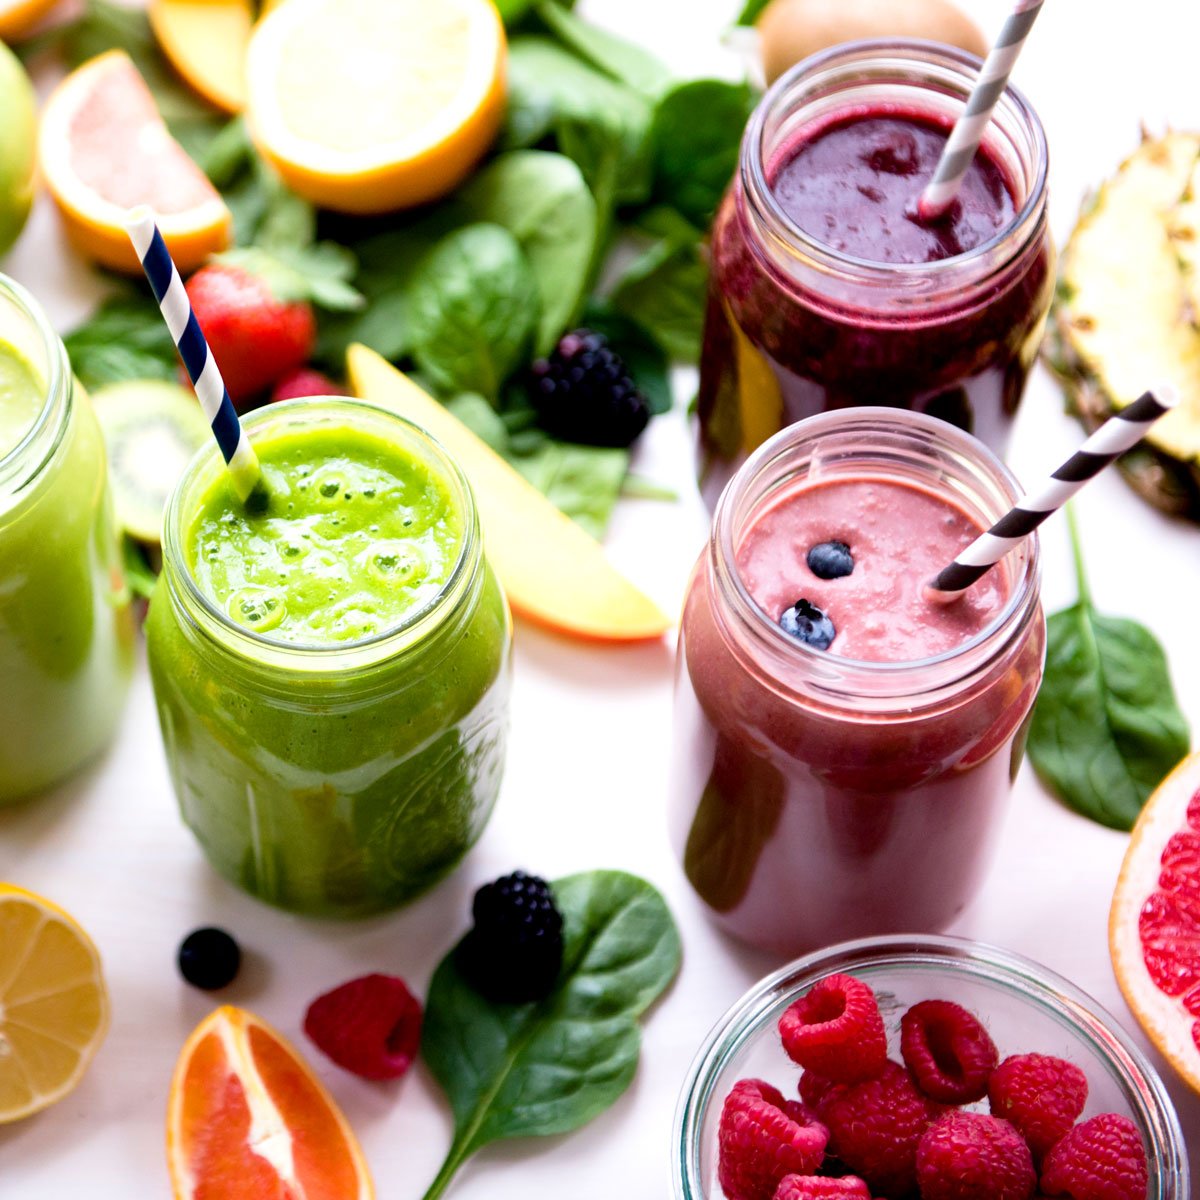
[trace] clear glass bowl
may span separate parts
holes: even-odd
[[[899,1061],[899,1020],[908,1006],[927,998],[949,999],[963,1005],[983,1021],[1003,1057],[1028,1051],[1056,1055],[1078,1064],[1089,1080],[1089,1096],[1083,1118],[1107,1111],[1128,1115],[1141,1130],[1149,1162],[1148,1200],[1187,1200],[1191,1196],[1185,1144],[1176,1114],[1158,1075],[1109,1014],[1074,985],[1034,962],[995,947],[963,939],[931,936],[890,936],[846,942],[798,959],[761,981],[732,1006],[708,1036],[691,1069],[680,1098],[673,1136],[673,1175],[676,1200],[718,1200],[723,1195],[716,1179],[717,1124],[725,1096],[738,1079],[756,1076],[774,1083],[789,1096],[799,1072],[785,1055],[776,1032],[777,1020],[788,1005],[824,976],[837,972],[853,973],[876,991],[888,1032],[890,1056]]]

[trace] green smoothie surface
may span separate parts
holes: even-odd
[[[452,574],[464,536],[463,515],[444,476],[403,445],[350,425],[323,425],[256,435],[254,442],[270,498],[265,512],[248,512],[223,471],[199,499],[185,534],[186,563],[201,591],[236,624],[274,641],[307,646],[337,645],[369,637],[394,628],[436,596]]]
[[[30,364],[11,344],[0,339],[0,456],[5,455],[17,445],[32,426],[45,402],[45,389]]]

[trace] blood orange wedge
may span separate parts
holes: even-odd
[[[109,1005],[97,950],[85,932],[68,914],[49,901],[14,885],[0,883],[0,1122],[13,1121],[39,1111],[65,1096],[77,1085],[107,1032]]]
[[[252,36],[246,60],[247,116],[256,144],[296,192],[315,203],[349,213],[382,213],[419,204],[447,194],[463,179],[491,143],[504,119],[506,40],[499,12],[490,0],[287,0],[259,21]]]
[[[1109,942],[1114,972],[1129,1007],[1155,1045],[1191,1087],[1200,1093],[1200,753],[1184,760],[1151,795],[1134,828],[1115,891],[1109,919]]]
[[[258,1017],[238,1007],[222,1006],[202,1021],[191,1034],[178,1060],[170,1092],[167,1135],[168,1160],[176,1200],[372,1200],[374,1192],[358,1143],[339,1108],[293,1047]]]
[[[149,90],[129,56],[116,49],[93,58],[66,77],[49,98],[42,113],[39,146],[41,171],[62,215],[68,238],[81,253],[113,269],[139,274],[140,266],[125,231],[124,220],[129,209],[143,203],[153,207],[167,247],[184,274],[200,265],[210,254],[228,247],[232,231],[232,216],[214,187],[168,132]]]

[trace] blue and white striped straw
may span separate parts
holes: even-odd
[[[963,179],[975,156],[994,108],[1006,88],[1008,79],[1042,5],[1044,0],[1017,0],[1016,5],[987,56],[976,84],[950,134],[932,178],[917,202],[917,216],[924,221],[934,220],[944,214],[955,200]]]
[[[971,543],[926,586],[927,600],[943,603],[958,597],[1111,463],[1139,442],[1152,426],[1179,402],[1174,388],[1164,382],[1118,412],[1095,431],[1072,456],[1037,487],[1023,495],[1003,517]]]
[[[244,503],[260,487],[261,473],[257,458],[243,430],[217,365],[191,306],[180,275],[149,209],[143,206],[130,211],[126,221],[126,229],[196,393],[229,470],[235,488]]]

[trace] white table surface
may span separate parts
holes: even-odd
[[[37,1117],[0,1129],[0,1200],[149,1200],[170,1195],[162,1145],[167,1087],[178,1049],[214,1000],[182,983],[174,968],[175,947],[190,928],[212,922],[232,930],[250,956],[241,976],[222,998],[252,1008],[308,1050],[299,1024],[316,994],[368,970],[398,973],[422,995],[438,959],[464,928],[471,894],[481,883],[519,866],[552,877],[592,867],[621,867],[648,877],[665,893],[683,933],[683,973],[646,1025],[641,1066],[630,1090],[612,1109],[575,1135],[494,1146],[468,1164],[450,1191],[459,1200],[610,1199],[616,1187],[633,1200],[668,1196],[671,1124],[679,1086],[702,1037],[730,1003],[776,962],[724,939],[706,921],[668,847],[664,820],[673,650],[667,645],[620,649],[581,646],[518,624],[509,764],[494,819],[461,869],[428,896],[393,916],[346,924],[298,919],[259,904],[214,876],[179,820],[168,781],[144,662],[139,664],[117,740],[106,758],[55,793],[0,815],[0,876],[49,895],[80,918],[100,947],[113,1000],[112,1028],[84,1082],[69,1098]],[[1104,178],[1136,143],[1140,126],[1200,128],[1200,93],[1194,81],[1200,7],[1175,0],[1143,0],[1133,9],[1050,0],[1015,75],[1045,121],[1051,150],[1053,227],[1065,239],[1084,189]],[[1106,942],[1107,908],[1127,839],[1073,814],[1048,797],[1026,766],[1017,782],[997,861],[981,896],[952,930],[1021,952],[1065,974],[1108,1008],[1146,1046],[1112,978]],[[1111,474],[1091,486],[1079,506],[1093,588],[1099,606],[1142,619],[1168,646],[1178,693],[1193,726],[1200,729],[1200,655],[1196,653],[1195,597],[1200,594],[1200,529],[1158,516]],[[441,1161],[452,1131],[448,1109],[423,1066],[393,1086],[359,1082],[313,1051],[311,1059],[361,1137],[382,1200],[418,1200]],[[689,439],[679,411],[654,422],[638,453],[637,469],[680,488],[681,503],[624,502],[608,539],[613,559],[671,612],[677,611],[688,570],[707,527],[691,484]],[[683,73],[734,73],[737,63],[716,42],[739,0],[581,0],[581,11],[647,42]],[[97,292],[89,271],[62,248],[54,215],[43,198],[20,242],[0,264],[38,296],[62,331],[79,322]],[[1041,369],[1030,382],[1010,461],[1025,480],[1058,464],[1080,437],[1051,380]],[[1074,599],[1062,518],[1046,529],[1044,600],[1051,611]],[[1200,1102],[1151,1054],[1163,1070],[1195,1158],[1200,1162]],[[965,3],[990,33],[998,29],[1007,8],[1003,0]]]

